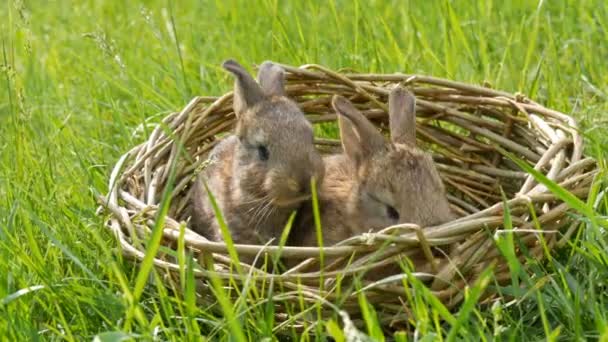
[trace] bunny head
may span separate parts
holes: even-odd
[[[233,109],[237,118],[235,132],[238,142],[235,152],[235,160],[234,177],[238,183],[237,189],[243,197],[265,198],[275,206],[289,208],[295,207],[310,196],[310,182],[313,177],[318,184],[322,181],[324,173],[322,158],[313,145],[313,127],[296,104],[285,96],[284,83],[284,72],[282,68],[270,62],[264,63],[260,66],[257,83],[243,67],[233,60],[229,60],[223,63],[223,67],[235,76]]]
[[[431,156],[416,147],[415,122],[415,97],[403,88],[397,87],[389,95],[389,106],[390,142],[345,98],[335,95],[331,104],[338,114],[342,145],[346,156],[352,162],[355,186],[347,204],[349,212],[357,214],[359,230],[378,229],[400,223],[412,223],[424,226],[442,223],[450,220],[452,216],[445,189]]]

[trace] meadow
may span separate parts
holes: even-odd
[[[186,299],[168,293],[161,287],[149,286],[133,301],[138,269],[122,258],[113,235],[103,227],[103,217],[96,215],[95,194],[105,191],[110,170],[122,153],[145,139],[146,129],[136,131],[137,126],[150,127],[169,113],[180,109],[195,95],[221,95],[232,88],[232,78],[219,66],[224,59],[233,57],[249,67],[267,59],[293,65],[312,63],[367,72],[397,72],[426,74],[477,84],[488,82],[497,89],[523,93],[546,106],[574,116],[580,122],[587,144],[586,154],[598,159],[602,168],[608,152],[608,7],[603,0],[534,1],[530,0],[498,1],[405,1],[280,1],[276,0],[182,1],[36,1],[8,0],[0,4],[0,334],[3,340],[120,340],[124,338],[174,340],[228,340],[273,338],[275,323],[264,310],[242,307],[237,323],[201,307],[192,307]],[[413,319],[416,335],[384,334],[371,323],[361,330],[377,339],[460,340],[608,340],[608,256],[605,226],[592,229],[591,222],[605,222],[608,204],[602,190],[587,214],[577,213],[583,228],[573,241],[547,261],[534,266],[529,276],[521,275],[525,295],[500,301],[491,307],[479,305],[457,308],[453,315],[461,318],[455,326],[441,321],[436,307],[426,298],[420,298]],[[313,330],[316,338],[341,337],[337,320]]]

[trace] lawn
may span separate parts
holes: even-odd
[[[114,238],[103,226],[103,218],[96,215],[95,193],[104,192],[111,167],[125,151],[144,140],[147,130],[136,127],[150,127],[197,95],[219,95],[231,89],[233,80],[219,65],[231,56],[249,67],[268,59],[294,65],[317,63],[333,68],[349,68],[364,72],[403,72],[433,75],[476,84],[487,82],[504,91],[524,93],[546,106],[577,117],[586,136],[587,154],[604,162],[608,150],[608,7],[603,0],[557,1],[273,1],[51,1],[6,0],[0,6],[0,335],[9,340],[89,340],[98,335],[111,341],[126,336],[172,340],[198,339],[201,334],[220,340],[238,339],[237,329],[249,339],[261,339],[272,335],[273,321],[259,309],[244,313],[236,324],[202,307],[189,307],[184,299],[167,293],[161,287],[147,286],[140,300],[132,300],[138,270],[122,259]],[[608,235],[604,229],[585,229],[570,244],[545,263],[534,265],[532,277],[525,279],[525,297],[506,298],[491,307],[475,305],[467,320],[455,326],[441,322],[434,306],[422,298],[413,321],[418,339],[433,340],[447,337],[472,340],[536,340],[540,339],[573,340],[600,339],[608,342],[608,252],[605,248]],[[593,206],[599,222],[605,222],[608,203],[602,191]],[[329,329],[321,324],[316,337],[325,337]],[[591,227],[591,218],[579,215],[584,227]],[[377,335],[377,327],[367,327],[363,332]]]

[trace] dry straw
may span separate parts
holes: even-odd
[[[392,87],[401,83],[417,96],[417,134],[420,144],[432,152],[449,193],[449,199],[459,219],[436,227],[405,225],[389,227],[379,232],[354,237],[335,246],[323,248],[323,255],[332,259],[319,271],[319,248],[236,245],[238,254],[265,256],[281,252],[283,259],[305,260],[297,266],[284,272],[273,272],[243,264],[240,275],[235,272],[225,244],[209,241],[186,228],[183,234],[183,244],[200,262],[195,270],[201,303],[215,302],[210,290],[209,275],[216,274],[238,296],[243,286],[256,287],[274,285],[277,317],[286,319],[286,306],[300,307],[300,299],[327,303],[338,297],[336,289],[340,283],[341,313],[356,315],[360,310],[356,291],[345,291],[356,277],[371,304],[383,304],[376,307],[384,324],[407,320],[407,308],[403,277],[386,265],[410,257],[415,266],[413,276],[417,277],[449,308],[463,301],[464,288],[476,280],[483,270],[492,265],[497,282],[510,281],[509,267],[496,246],[496,237],[505,233],[503,214],[506,204],[512,216],[515,252],[522,262],[527,257],[542,259],[554,248],[565,243],[580,226],[569,212],[570,208],[505,155],[504,150],[529,163],[548,178],[581,199],[586,199],[597,170],[595,160],[583,157],[583,145],[574,120],[565,114],[544,107],[523,96],[433,77],[401,74],[364,74],[335,72],[319,65],[306,65],[298,68],[284,65],[287,75],[287,94],[296,100],[312,122],[320,124],[337,120],[330,104],[332,95],[339,94],[348,98],[382,130],[387,126],[387,96]],[[188,200],[188,189],[195,175],[204,165],[206,155],[222,135],[230,131],[235,121],[232,109],[232,92],[219,97],[196,97],[180,112],[170,114],[152,131],[147,140],[122,156],[111,173],[108,195],[100,199],[108,217],[108,226],[117,237],[125,255],[138,261],[143,260],[145,250],[141,243],[151,232],[163,192],[173,164],[176,171],[170,211],[165,223],[162,245],[177,251],[184,207]],[[153,262],[169,283],[179,280],[180,268],[175,254],[160,250]],[[322,152],[336,152],[341,148],[337,140],[318,138],[317,145]],[[308,315],[299,315],[286,321],[292,325],[300,324]],[[325,308],[328,313],[335,307],[328,303]],[[210,269],[203,260],[214,260]],[[486,297],[491,299],[492,291],[486,291]],[[183,287],[173,284],[175,290]]]

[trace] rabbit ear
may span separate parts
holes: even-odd
[[[356,161],[360,160],[363,156],[361,148],[360,138],[353,126],[353,122],[345,116],[339,115],[338,120],[340,132],[340,137],[344,153],[351,159]]]
[[[263,99],[264,95],[262,90],[255,80],[252,77],[242,66],[232,59],[228,59],[222,64],[223,68],[230,72],[235,76],[234,97],[234,108],[235,114],[239,117],[246,109],[251,107]]]
[[[284,96],[284,70],[279,66],[268,61],[266,61],[260,66],[258,74],[258,80],[262,88],[266,95],[273,96]]]
[[[351,159],[358,163],[370,157],[375,152],[383,148],[385,144],[384,138],[371,122],[360,113],[346,98],[337,95],[332,98],[332,105],[334,109],[339,115],[339,122],[342,145],[345,152]]]
[[[416,146],[416,128],[415,97],[408,91],[401,87],[395,87],[389,94],[389,120],[391,136],[391,140],[395,143],[400,143]]]

